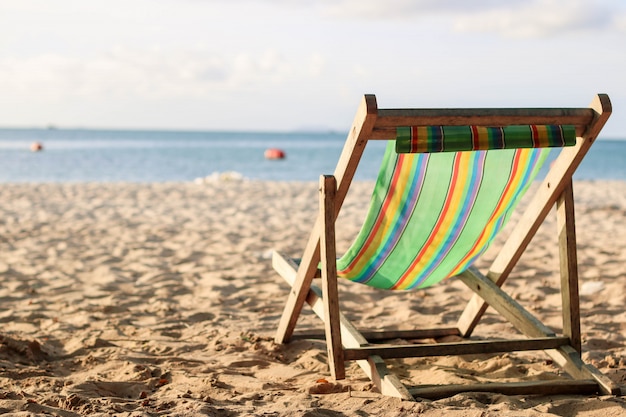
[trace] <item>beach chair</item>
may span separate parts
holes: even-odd
[[[585,393],[620,394],[620,388],[597,369],[582,360],[572,176],[612,112],[608,95],[597,95],[589,108],[399,109],[378,109],[375,95],[364,95],[334,174],[320,177],[320,211],[301,259],[293,259],[275,251],[272,266],[292,286],[274,339],[278,344],[290,341],[305,301],[323,321],[330,369],[334,379],[345,379],[345,361],[356,361],[383,394],[403,398],[441,398],[469,391],[502,393],[507,395]],[[474,292],[454,328],[397,330],[361,332],[339,311],[338,276],[379,288],[406,290],[424,288],[451,276],[460,280]],[[570,378],[542,381],[418,386],[405,385],[385,366],[385,359],[544,350]],[[563,324],[560,334],[549,328],[500,288],[552,208],[556,206]],[[344,256],[337,260],[335,245],[335,222],[367,142],[371,140],[389,140],[364,227]],[[485,275],[473,266],[504,224],[537,173],[551,146],[562,148],[534,195]],[[522,334],[510,339],[489,340],[469,338],[489,305]],[[398,344],[396,340],[433,339],[454,335],[459,342]],[[321,276],[321,289],[312,282]],[[395,343],[379,344],[395,338]]]

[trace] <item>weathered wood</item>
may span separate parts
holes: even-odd
[[[359,330],[360,334],[369,342],[385,341],[397,339],[413,340],[439,338],[449,336],[459,336],[460,334],[457,328],[436,328],[434,329],[395,330]],[[325,339],[325,333],[318,331],[300,331],[293,334],[292,339]]]
[[[619,394],[621,389],[597,369],[583,362],[580,355],[580,337],[573,204],[571,177],[611,113],[610,102],[607,95],[598,95],[589,109],[387,109],[378,110],[374,96],[365,96],[353,124],[335,172],[336,183],[322,181],[322,200],[319,214],[299,265],[279,254],[273,257],[274,267],[292,287],[276,336],[276,342],[283,343],[291,337],[304,302],[308,302],[324,322],[331,371],[336,378],[343,378],[343,360],[355,360],[383,394],[412,400],[411,394],[396,376],[388,372],[382,357],[396,357],[491,353],[509,351],[543,349],[561,367],[577,381],[558,382],[550,381],[426,388],[413,391],[424,397],[430,390],[437,395],[447,396],[454,392],[484,390],[514,394],[519,393],[548,394],[590,389],[609,394]],[[459,276],[475,293],[458,322],[458,329],[376,332],[378,339],[393,337],[408,338],[433,337],[450,334],[470,335],[489,304],[531,340],[477,341],[425,345],[371,346],[366,338],[339,312],[334,243],[334,221],[340,210],[368,139],[393,138],[397,125],[508,125],[512,124],[574,124],[579,136],[575,146],[563,149],[533,200],[493,263],[486,276],[472,268]],[[500,289],[532,238],[554,204],[557,204],[564,313],[564,337],[559,337]],[[317,265],[322,260],[322,291],[312,283],[314,277],[319,275]]]
[[[344,356],[346,360],[352,360],[363,359],[369,356],[376,355],[384,359],[414,357],[426,357],[455,355],[488,354],[508,352],[553,349],[569,344],[569,337],[547,337],[543,338],[507,340],[485,340],[454,343],[418,344],[406,345],[385,345],[367,346],[345,350]]]
[[[479,392],[498,393],[506,395],[540,395],[544,396],[559,395],[577,395],[594,394],[598,392],[598,384],[592,380],[548,380],[544,381],[532,381],[501,383],[471,384],[424,386],[408,389],[415,397],[434,400],[450,397],[463,392]]]
[[[400,381],[397,376],[389,372],[385,364],[383,359],[377,356],[371,356],[366,360],[358,360],[357,363],[376,386],[380,392],[384,395],[401,398],[407,400],[412,400],[413,398],[406,388]],[[339,312],[342,342],[344,347],[351,348],[366,346],[368,342],[341,312]],[[296,282],[297,266],[295,262],[279,252],[274,252],[272,260],[272,265],[286,281],[290,286]],[[310,290],[305,299],[315,313],[324,321],[324,308],[322,298],[322,291],[315,285],[311,285]]]
[[[509,295],[488,278],[483,275],[474,266],[457,276],[457,277],[505,318],[518,330],[522,333],[530,337],[551,337],[556,336],[554,332],[531,314]]]
[[[335,238],[335,209],[336,181],[334,176],[324,175],[320,179],[320,200],[321,238],[320,242],[321,260],[322,289],[324,304],[325,329],[328,360],[332,377],[338,380],[345,378],[344,354],[342,345],[339,315],[339,305],[337,281]]]
[[[575,349],[570,346],[563,346],[557,349],[549,349],[545,352],[573,378],[595,380],[599,386],[601,392],[605,394],[620,395],[622,389],[594,367],[584,363]],[[372,356],[365,360],[357,360],[357,363],[383,394],[406,399],[412,398],[407,389],[396,376],[388,371],[383,360],[380,356]],[[340,315],[341,328],[343,344],[347,349],[368,346],[368,342],[341,312]],[[278,252],[274,252],[272,266],[291,286],[295,282],[297,265],[294,261]],[[322,320],[324,312],[321,290],[313,284],[306,300]],[[465,388],[461,392],[469,390]]]
[[[588,125],[594,120],[594,111],[589,108],[553,108],[547,109],[537,108],[533,109],[505,108],[485,108],[473,109],[464,108],[460,109],[380,109],[376,123],[370,137],[373,140],[390,140],[396,138],[396,126],[423,126],[438,125],[451,126],[458,125],[463,126],[467,125],[490,126],[523,125],[546,125],[553,124],[562,125],[566,124],[575,126],[577,135],[582,136]]]
[[[539,188],[533,199],[511,233],[492,264],[487,276],[499,286],[503,284],[550,211],[559,196],[588,151],[612,112],[610,100],[606,94],[599,94],[592,102],[589,110],[593,116],[582,136],[577,139],[577,144],[572,147],[563,148]],[[458,326],[464,336],[469,336],[488,307],[487,303],[482,300],[475,294],[466,307],[458,322]]]
[[[378,116],[378,107],[375,95],[365,95],[363,99],[354,121],[334,172],[334,175],[337,181],[337,192],[335,209],[337,215],[347,194],[357,168]]]
[[[589,108],[458,108],[454,109],[379,109],[375,129],[400,126],[461,125],[495,126],[518,125],[546,125],[553,124],[557,125],[566,124],[579,126],[588,125],[594,120],[594,112]]]
[[[474,268],[470,269],[459,276],[459,278],[521,332],[531,337],[549,337],[555,335],[552,331],[535,318],[493,282]],[[615,395],[620,392],[620,388],[593,366],[583,362],[578,351],[569,344],[555,349],[544,350],[554,361],[558,365],[574,379],[594,379],[599,384],[599,388],[602,393]]]
[[[592,365],[584,363],[579,353],[571,346],[564,346],[554,350],[546,350],[545,352],[553,359],[555,364],[559,366],[573,378],[580,380],[592,379],[598,383],[600,392],[607,395],[621,395],[621,387],[615,383],[609,378]]]
[[[424,329],[402,330],[391,330],[369,331],[365,331],[361,330],[361,334],[370,342],[397,339],[404,339],[408,340],[417,339],[422,339],[439,338],[449,336],[459,336],[459,330],[456,328],[435,328],[433,329]]]
[[[581,340],[580,317],[578,282],[578,271],[576,241],[573,187],[571,180],[564,189],[557,201],[557,224],[560,258],[561,291],[562,301],[563,329],[563,334],[570,338],[572,346],[581,354]]]
[[[335,205],[336,212],[338,212],[344,200],[358,164],[376,119],[377,113],[376,98],[372,95],[366,95],[363,99],[354,120],[335,172],[335,177],[338,183]],[[304,304],[312,281],[317,272],[317,266],[320,260],[320,255],[319,251],[320,245],[319,224],[320,220],[318,216],[303,253],[302,260],[298,268],[296,280],[288,296],[275,336],[276,343],[284,343],[288,341],[293,333],[299,315]]]

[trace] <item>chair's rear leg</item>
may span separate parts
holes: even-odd
[[[579,304],[578,275],[575,226],[574,202],[572,183],[570,179],[563,192],[559,197],[557,201],[557,221],[560,257],[561,290],[562,300],[563,328],[563,334],[570,338],[572,347],[580,353],[581,348],[580,311]]]
[[[571,180],[573,173],[581,162],[609,117],[612,111],[612,107],[607,94],[596,95],[590,106],[595,112],[594,118],[587,126],[581,137],[578,138],[575,146],[563,149],[557,159],[552,166],[527,209],[498,254],[486,276],[499,286],[503,284],[555,202]],[[459,320],[458,326],[462,335],[469,337],[489,305],[474,294]]]

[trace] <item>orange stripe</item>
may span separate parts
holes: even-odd
[[[419,252],[407,270],[393,286],[391,289],[397,289],[401,287],[403,283],[408,278],[411,271],[421,260],[425,253],[430,247],[446,219],[446,216],[452,204],[454,192],[459,175],[458,174],[459,164],[461,157],[460,153],[455,156],[455,162],[452,175],[452,181],[449,187],[449,191],[443,208],[435,226],[432,230],[428,239],[424,244]]]
[[[367,239],[363,245],[361,250],[354,258],[350,265],[340,271],[343,276],[349,273],[358,265],[359,261],[368,251],[373,241],[377,236],[383,223],[385,216],[378,216],[375,224],[369,234]],[[405,159],[403,155],[399,155],[398,160],[391,183],[381,210],[381,213],[386,213],[388,208],[391,203],[393,194],[400,176],[402,173],[402,166]]]
[[[498,214],[502,207],[508,199],[508,196],[515,181],[511,181],[516,178],[519,167],[520,152],[516,152],[516,156],[512,168],[507,185],[501,195],[501,197],[488,222],[487,225],[491,225],[494,219]],[[452,271],[454,273],[461,266],[470,258],[475,255],[477,248],[484,245],[485,235],[487,232],[487,227],[485,227],[479,236],[474,245],[468,252],[466,256],[458,263]]]

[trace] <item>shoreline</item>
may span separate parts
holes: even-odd
[[[0,324],[0,413],[50,413],[63,416],[90,415],[326,415],[501,415],[508,416],[565,415],[598,416],[626,413],[626,401],[621,397],[582,396],[526,397],[466,393],[445,400],[410,403],[378,395],[353,362],[341,389],[325,394],[316,393],[317,380],[329,378],[324,344],[309,339],[276,346],[272,340],[289,288],[269,265],[272,248],[299,257],[317,213],[317,182],[239,181],[148,183],[4,183],[0,188]],[[626,381],[626,273],[626,181],[589,180],[574,182],[581,297],[583,357],[618,382]],[[358,325],[408,327],[416,325],[452,324],[468,295],[455,280],[422,291],[389,295],[353,283],[341,283],[343,305]],[[475,377],[551,379],[561,377],[539,351],[517,355],[485,355],[393,362],[404,378],[435,383],[455,383],[463,374]],[[556,223],[550,214],[507,284],[516,298],[549,325],[560,330]],[[345,250],[360,227],[374,181],[355,181],[338,220],[337,250]],[[477,330],[477,336],[491,336],[512,330],[491,313]],[[321,329],[321,322],[306,310],[296,330]]]

